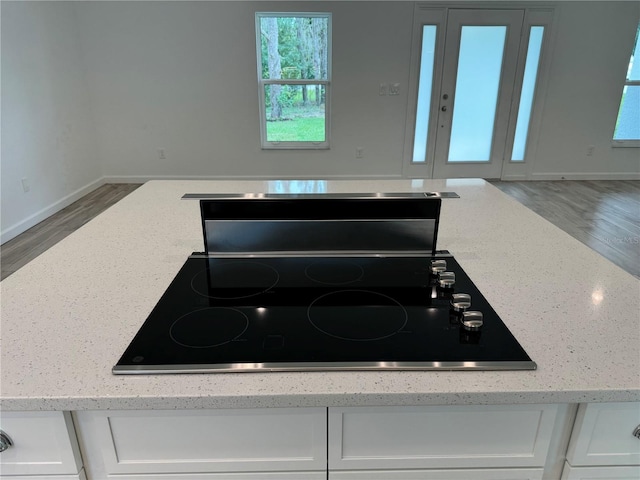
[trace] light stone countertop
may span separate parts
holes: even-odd
[[[1,283],[1,360],[0,407],[5,410],[165,409],[318,406],[555,403],[640,401],[640,281],[482,180],[452,180],[208,181],[150,181],[59,243]],[[450,250],[537,365],[537,371],[482,372],[386,371],[348,372],[238,373],[134,376],[115,376],[110,371],[190,253],[203,249],[198,201],[180,199],[186,193],[326,192],[456,191],[461,199],[443,199],[438,248]]]

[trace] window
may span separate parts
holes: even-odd
[[[271,149],[329,148],[329,108],[331,69],[331,17],[329,13],[256,13],[256,36],[262,148]]]
[[[640,24],[637,31],[633,50],[628,67],[618,114],[613,136],[614,146],[640,146],[640,40]],[[635,55],[639,55],[638,59]]]
[[[428,135],[429,117],[431,113],[431,102],[436,46],[437,25],[422,25],[422,39],[420,65],[417,105],[413,153],[413,162],[420,163],[425,162],[427,149]]]
[[[535,92],[539,65],[541,56],[544,31],[545,26],[532,26],[530,30],[525,67],[523,78],[513,146],[512,151],[511,161],[517,162],[521,162],[525,160],[525,154]]]

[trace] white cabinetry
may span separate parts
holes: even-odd
[[[85,478],[82,469],[82,464],[77,441],[70,413],[66,412],[1,412],[0,417],[0,428],[11,440],[13,445],[0,454],[0,472],[3,480],[21,479],[26,480],[81,480]]]
[[[558,480],[562,472],[562,480],[640,480],[640,440],[633,435],[640,422],[640,403],[581,404],[576,417],[574,405],[534,405],[296,408],[139,411],[80,411],[74,413],[75,423],[68,412],[3,412],[0,427],[12,438],[14,445],[0,455],[1,480],[85,480],[84,471],[91,480],[327,480]],[[84,458],[84,470],[79,452],[81,448]]]
[[[374,471],[370,470],[360,471],[351,471],[329,472],[329,480],[472,480],[542,480],[543,476],[541,469],[448,469],[444,470],[394,470]]]
[[[469,406],[329,408],[329,461],[330,479],[405,479],[409,480],[427,478],[457,479],[473,473],[473,479],[537,479],[542,478],[560,409],[559,405],[502,405],[498,406]],[[465,472],[455,471],[464,468]]]
[[[326,444],[327,428],[325,408],[301,408],[276,409],[157,411],[85,411],[76,413],[77,427],[89,477],[93,480],[116,478],[123,480],[148,478],[151,473],[154,479],[177,480],[188,474],[191,480],[219,479],[242,480],[303,480],[326,479]]]
[[[579,409],[567,455],[567,461],[563,474],[563,480],[585,480],[589,479],[624,480],[640,480],[640,439],[633,435],[640,426],[640,402],[624,403],[582,404]]]

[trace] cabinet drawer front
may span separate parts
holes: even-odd
[[[636,480],[640,479],[640,466],[620,466],[616,467],[612,466],[602,467],[576,467],[566,464],[563,471],[562,480]]]
[[[92,476],[90,480],[327,480],[327,475],[326,471],[311,472],[312,471],[306,471],[302,472],[252,472],[232,473],[228,472],[218,473],[180,473],[174,474],[170,473],[150,474],[141,473],[108,475],[104,473],[99,476]],[[2,475],[1,480],[78,480],[76,477],[12,477],[6,478]],[[87,480],[85,477],[81,477],[79,480]]]
[[[326,409],[320,408],[266,409],[163,411],[98,411],[76,412],[77,423],[89,473],[123,474],[130,473],[242,472],[249,471],[299,471],[326,470]]]
[[[448,470],[409,470],[357,471],[329,472],[329,480],[467,480],[471,479],[476,480],[543,480],[543,469],[478,469]]]
[[[71,415],[67,412],[1,412],[0,417],[0,428],[11,438],[13,445],[0,454],[0,470],[3,476],[16,475],[63,475],[68,474],[77,476],[81,468],[81,462],[76,438],[71,419]]]
[[[580,405],[568,453],[567,459],[572,466],[609,465],[640,465],[640,439],[634,437],[633,432],[640,424],[640,403],[636,402],[620,403],[586,404]]]
[[[558,410],[557,405],[517,405],[513,406],[446,406],[422,407],[330,408],[329,413],[329,468],[339,470],[362,469],[503,467],[544,467]]]

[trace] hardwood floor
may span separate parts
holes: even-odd
[[[640,181],[550,181],[516,182],[491,181],[491,183],[555,225],[633,275],[640,278]]]
[[[512,182],[490,181],[498,188],[577,239],[640,279],[640,181],[556,181]],[[3,244],[0,253],[1,279],[5,278],[141,185],[137,184],[106,184],[15,238]]]
[[[115,203],[139,187],[141,184],[105,184],[67,207],[2,245],[0,249],[0,279],[4,279],[48,249]]]

